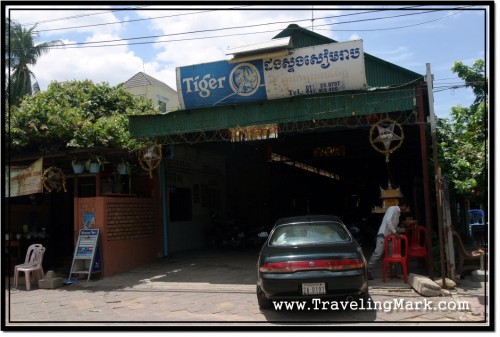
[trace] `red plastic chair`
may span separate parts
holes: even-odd
[[[408,240],[406,236],[401,234],[397,235],[396,234],[392,234],[385,237],[384,246],[384,257],[382,269],[382,276],[383,282],[386,282],[386,267],[389,263],[390,272],[390,276],[393,277],[393,271],[392,269],[393,263],[401,263],[403,272],[404,282],[407,283],[408,281],[408,269],[407,265],[408,257],[407,251],[403,254],[402,247],[408,247]],[[389,252],[389,243],[393,244],[392,245],[392,252]]]
[[[406,229],[409,238],[408,259],[415,257],[420,258],[424,258],[425,266],[427,270],[428,258],[427,260],[428,255],[427,250],[427,230],[425,227],[416,225],[418,226],[412,226]]]

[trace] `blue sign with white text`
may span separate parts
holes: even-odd
[[[267,58],[232,64],[227,60],[176,68],[177,87],[180,106],[184,109],[269,100],[302,95],[321,94],[327,94],[347,90],[363,90],[367,88],[362,40],[356,40],[347,42],[318,45],[295,49],[284,56]]]
[[[221,61],[210,63],[177,68],[177,86],[180,91],[179,97],[181,105],[186,109],[199,107],[248,102],[267,99],[263,71],[263,64],[262,60],[256,60],[242,63],[232,64],[227,61]]]

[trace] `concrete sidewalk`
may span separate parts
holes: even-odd
[[[55,289],[38,289],[35,285],[29,293],[22,285],[18,289],[6,288],[6,328],[57,327],[61,328],[79,326],[91,327],[100,326],[108,328],[130,326],[141,328],[151,326],[199,326],[229,328],[237,326],[266,326],[272,329],[287,324],[331,324],[335,322],[352,327],[367,325],[382,328],[390,326],[412,325],[451,326],[465,322],[477,328],[489,326],[485,283],[473,281],[469,279],[462,280],[450,296],[426,298],[419,295],[400,279],[393,279],[383,284],[378,277],[370,283],[371,302],[362,310],[335,308],[324,303],[301,310],[297,309],[265,310],[261,311],[258,307],[255,292],[257,251],[209,250],[177,254],[125,273],[95,280],[78,282]],[[397,301],[405,304],[404,308],[393,308]],[[386,307],[372,308],[367,306],[378,303]],[[467,308],[457,308],[462,301],[467,304]],[[441,302],[445,310],[434,308]],[[418,308],[418,302],[425,307]]]

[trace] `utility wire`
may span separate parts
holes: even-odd
[[[80,42],[67,44],[57,49],[63,49],[72,48],[72,46],[86,46],[107,43],[119,42],[146,39],[150,39],[163,37],[167,37],[200,33],[204,33],[218,31],[239,29],[260,27],[261,26],[267,26],[271,24],[279,24],[304,21],[308,21],[311,19],[305,19],[303,20],[293,20],[270,23],[257,24],[251,25],[209,29],[186,32],[169,34],[156,35],[137,37],[118,39],[87,42]],[[427,14],[425,13],[435,12],[435,10],[408,14],[402,14],[394,16],[375,18],[365,19],[350,21],[319,25],[317,26],[327,26],[358,22],[367,21],[379,20],[412,15]],[[152,41],[148,42],[137,43],[139,44],[166,42],[172,42],[170,41]],[[100,45],[97,47],[105,47],[122,45],[124,44],[111,44],[107,45]],[[251,32],[242,35],[261,33],[263,32]],[[240,35],[238,34],[232,34],[229,36],[236,35]],[[204,39],[209,38],[213,38],[211,37],[204,37]],[[184,41],[182,40],[173,40],[176,41]]]
[[[138,9],[143,8],[149,6],[136,6],[129,8],[125,9],[107,10],[99,12],[89,13],[85,14],[81,14],[67,17],[57,18],[49,20],[46,20],[28,23],[20,23],[20,25],[25,26],[31,26],[46,23],[71,19],[86,17],[95,15],[99,15],[106,14],[111,12],[115,12],[134,9]]]
[[[235,33],[213,36],[207,36],[187,38],[166,40],[152,41],[135,42],[129,43],[125,42],[105,45],[89,45],[79,46],[77,43],[68,45],[64,45],[64,48],[56,46],[49,48],[52,49],[77,49],[92,48],[109,47],[124,46],[141,45],[150,44],[165,43],[178,42],[199,40],[212,39],[227,37],[241,36],[268,33],[277,32],[281,32],[283,29],[277,29],[273,30],[257,32]],[[121,39],[116,41],[122,41]],[[101,42],[95,42],[98,43],[103,43]]]
[[[83,43],[74,43],[77,44],[89,44],[102,43],[115,42],[125,40],[131,40],[162,37],[188,34],[192,34],[206,32],[210,32],[222,30],[242,29],[247,28],[251,28],[263,26],[267,26],[273,24],[283,24],[297,22],[310,21],[310,19],[301,19],[299,20],[276,21],[272,23],[266,23],[250,25],[242,26],[238,26],[222,28],[218,28],[203,30],[180,33],[149,36],[136,37],[130,38],[111,40],[103,41],[99,41]],[[343,15],[322,17],[323,18],[316,18],[315,20],[331,19],[343,16],[356,15],[374,12],[378,11],[367,11],[369,12],[347,14]],[[187,15],[196,13],[187,13],[185,14],[172,15],[172,16]],[[92,25],[82,26],[75,28],[91,27]],[[140,19],[143,20],[149,20],[147,19]],[[169,15],[164,17],[170,17]],[[157,17],[160,18],[165,18],[163,17]]]
[[[409,25],[396,27],[386,28],[366,29],[354,29],[350,30],[344,29],[335,29],[335,31],[366,31],[370,32],[377,31],[381,31],[399,29],[407,28],[421,25],[441,20],[449,17],[455,15],[465,12],[463,10],[456,13],[451,14],[437,19],[427,21],[420,23]],[[330,31],[330,29],[318,29],[321,30],[325,30]]]
[[[69,27],[56,28],[52,29],[37,30],[37,32],[59,31],[60,30],[74,29],[94,27],[101,26],[117,24],[126,23],[137,22],[142,21],[159,19],[163,18],[167,18],[198,14],[211,12],[219,10],[206,10],[204,11],[192,12],[188,13],[174,14],[156,17],[150,18],[135,19],[119,21],[104,23],[88,25],[75,26]],[[240,7],[228,8],[229,9],[233,9],[242,8],[246,6],[238,6]]]
[[[236,9],[248,7],[252,5],[248,5],[244,6],[240,6],[229,8],[221,8],[202,11],[192,13],[178,14],[173,15],[139,19],[118,21],[114,22],[98,24],[77,26],[42,30],[38,30],[38,32],[42,32],[59,30],[79,28],[85,28],[97,26],[116,24],[158,19],[161,18],[195,14],[215,11]],[[140,6],[124,9],[114,10],[95,13],[79,15],[56,19],[29,23],[21,25],[37,25],[42,23],[65,20],[74,18],[78,18],[87,16],[103,14],[110,12],[138,9],[149,6]],[[422,5],[417,5],[413,6],[404,7],[396,8],[384,9],[370,10],[372,11],[359,12],[348,14],[339,15],[334,17],[341,17],[345,16],[358,15],[375,12],[391,10],[391,11],[400,10],[404,10],[413,9],[417,7],[422,7]],[[323,9],[319,9],[320,11]]]

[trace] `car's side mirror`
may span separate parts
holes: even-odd
[[[267,238],[269,234],[267,233],[269,232],[264,231],[259,233],[258,232],[258,237],[263,238]]]

